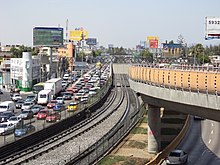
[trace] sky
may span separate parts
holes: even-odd
[[[220,17],[220,12],[219,8],[220,4],[220,0],[151,0],[76,0],[1,0],[0,5],[0,41],[2,45],[17,44],[22,44],[28,46],[33,46],[33,28],[41,26],[50,27],[62,27],[66,30],[66,22],[68,18],[68,29],[71,30],[81,27],[88,31],[89,38],[97,38],[99,44],[108,48],[108,44],[112,44],[116,47],[133,48],[142,41],[145,41],[147,36],[159,36],[159,43],[172,40],[176,42],[179,35],[181,34],[189,46],[190,45],[200,43],[204,45],[211,45],[220,44],[220,40],[205,40],[205,16],[213,16]],[[66,32],[64,30],[64,37]]]

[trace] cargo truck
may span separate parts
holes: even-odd
[[[52,96],[51,95],[52,99],[55,99],[56,96],[58,96],[62,89],[62,79],[60,78],[55,78],[51,79],[45,82],[44,86],[44,90],[51,90]]]

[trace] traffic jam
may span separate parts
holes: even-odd
[[[87,72],[83,74],[79,71],[74,71],[71,73],[65,73],[63,78],[53,78],[43,83],[41,82],[43,86],[42,90],[35,91],[28,95],[24,98],[19,90],[14,90],[10,91],[10,96],[11,100],[0,102],[0,135],[18,137],[22,137],[33,132],[44,128],[50,124],[52,124],[66,118],[67,117],[74,114],[78,110],[82,108],[87,104],[91,103],[91,100],[95,98],[100,89],[105,86],[106,83],[109,78],[110,68],[111,67],[107,64],[101,66],[97,66]]]

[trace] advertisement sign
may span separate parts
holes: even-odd
[[[97,39],[95,38],[89,38],[86,40],[86,44],[89,45],[96,45],[97,43]]]
[[[149,42],[150,44],[150,40],[157,40],[158,42],[159,38],[158,36],[147,36],[146,40],[148,44]]]
[[[36,27],[34,28],[33,29],[33,46],[48,46],[52,47],[61,46],[63,45],[63,28],[44,27]]]
[[[79,41],[88,39],[88,31],[85,30],[81,28],[79,29],[71,30],[70,33],[70,40],[73,41]]]
[[[205,20],[206,20],[205,25],[206,23],[205,32],[205,38],[206,40],[213,39],[220,39],[220,17],[206,17]]]
[[[158,40],[149,40],[150,46],[150,48],[156,48],[154,49],[158,48]]]

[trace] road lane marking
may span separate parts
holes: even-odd
[[[211,139],[210,138],[208,143],[210,144],[211,143]]]
[[[212,124],[211,122],[211,126],[214,126],[213,122]]]
[[[212,135],[214,131],[212,129],[211,133]]]

